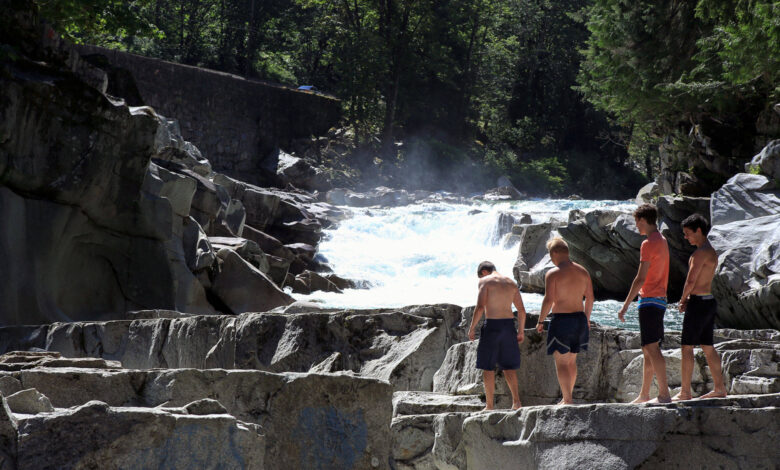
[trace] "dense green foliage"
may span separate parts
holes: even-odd
[[[133,0],[125,3],[112,0],[42,0],[42,13],[72,39],[292,85],[310,84],[343,100],[346,124],[353,129],[357,147],[352,164],[362,174],[363,180],[420,186],[464,189],[463,179],[483,187],[502,174],[508,174],[519,187],[532,193],[629,196],[643,179],[627,166],[627,150],[612,137],[616,129],[574,89],[584,46],[589,34],[580,13],[588,0]]]
[[[595,0],[586,12],[590,34],[579,79],[584,96],[599,108],[612,114],[626,130],[632,155],[643,159],[664,139],[685,149],[692,140],[686,135],[706,135],[710,146],[726,156],[741,161],[754,154],[757,134],[774,131],[757,129],[756,123],[780,97],[780,3],[766,0],[700,0],[696,2],[677,0]]]

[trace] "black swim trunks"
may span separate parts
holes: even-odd
[[[713,336],[714,322],[717,309],[717,303],[713,295],[690,295],[683,321],[681,344],[686,345],[713,345]]]
[[[516,328],[512,318],[505,319],[486,319],[482,325],[477,352],[477,369],[494,371],[497,365],[502,370],[511,370],[518,369],[520,365],[520,354]]]
[[[556,351],[562,354],[571,353],[578,353],[582,350],[586,351],[588,347],[589,335],[589,331],[587,318],[583,311],[574,313],[558,313],[551,315],[551,320],[547,334],[547,354],[551,355]]]
[[[662,343],[664,332],[663,318],[667,308],[648,303],[644,305],[641,301],[638,310],[639,315],[640,337],[641,347],[653,343]]]

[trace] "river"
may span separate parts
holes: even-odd
[[[350,289],[341,294],[316,291],[310,295],[296,297],[329,307],[360,308],[395,307],[418,304],[449,303],[464,306],[475,305],[477,290],[476,266],[482,261],[490,259],[497,267],[498,271],[511,277],[517,254],[517,245],[508,245],[505,238],[497,236],[498,219],[502,212],[530,215],[533,223],[547,222],[552,218],[566,221],[570,210],[620,209],[633,210],[635,204],[631,201],[611,201],[534,199],[521,201],[478,202],[474,204],[426,203],[390,208],[342,208],[351,216],[326,232],[319,250],[337,274],[346,278],[369,281],[373,287],[366,289]],[[601,324],[638,330],[636,304],[632,304],[624,324],[616,320],[621,301],[596,301],[591,319]],[[671,305],[665,316],[665,329],[680,331],[683,316]],[[543,297],[538,294],[523,293],[522,297],[528,312],[538,312]]]

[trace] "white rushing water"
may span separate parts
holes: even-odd
[[[371,289],[350,289],[341,294],[318,292],[305,296],[296,295],[299,299],[316,302],[328,307],[363,308],[396,307],[418,304],[450,303],[462,306],[475,305],[477,292],[477,266],[482,260],[492,261],[501,273],[511,277],[517,254],[517,246],[507,247],[497,236],[496,230],[500,212],[530,214],[533,223],[547,222],[552,218],[566,221],[570,210],[620,209],[633,210],[634,204],[629,201],[605,201],[536,199],[523,201],[484,202],[470,205],[443,203],[426,203],[393,208],[341,208],[352,215],[336,227],[326,231],[319,250],[337,274],[342,277],[371,282]],[[638,329],[635,305],[629,310],[626,323],[619,325],[616,314],[622,302],[614,301],[596,302],[592,318],[599,323]],[[523,293],[523,300],[528,312],[539,312],[542,295]],[[679,330],[682,320],[676,310],[670,309],[666,316],[667,330]]]

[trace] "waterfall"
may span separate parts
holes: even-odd
[[[517,254],[517,245],[503,242],[508,235],[501,234],[499,225],[506,229],[506,214],[512,214],[517,221],[526,213],[534,224],[553,219],[567,221],[569,210],[621,209],[633,211],[634,205],[628,201],[608,201],[535,199],[522,201],[481,202],[470,205],[446,203],[427,203],[389,208],[344,208],[351,216],[326,232],[319,250],[337,274],[346,278],[369,281],[371,289],[346,290],[343,294],[319,292],[297,297],[302,300],[313,301],[329,307],[362,308],[397,307],[416,304],[449,303],[464,306],[475,305],[478,279],[475,269],[482,260],[492,261],[500,273],[511,277]],[[615,324],[619,301],[598,302],[594,310],[594,319],[607,324]],[[539,311],[541,295],[522,293],[527,311]]]

